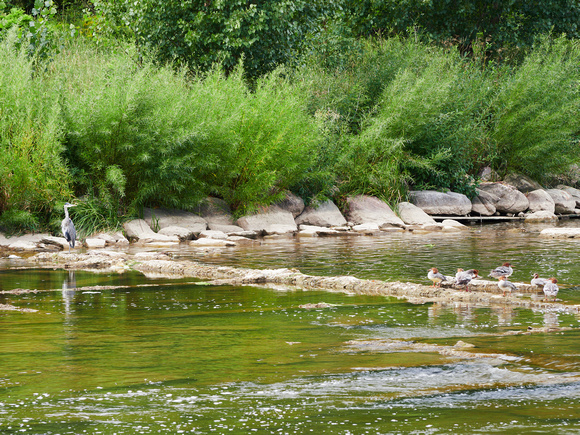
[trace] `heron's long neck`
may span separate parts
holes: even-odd
[[[65,219],[69,219],[69,215],[68,208],[67,206],[64,207],[65,215]]]

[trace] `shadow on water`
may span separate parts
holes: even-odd
[[[0,302],[39,310],[33,313],[0,312],[0,355],[3,370],[0,376],[0,433],[8,433],[274,433],[506,433],[510,432],[577,433],[580,429],[580,318],[571,314],[511,308],[447,304],[416,305],[391,298],[312,291],[200,285],[189,280],[148,279],[136,273],[117,274],[15,268],[0,270],[0,290],[24,289],[53,290],[44,292],[0,295]],[[503,225],[491,230],[477,228],[466,235],[406,235],[268,241],[259,247],[217,251],[174,250],[174,256],[191,257],[210,263],[254,267],[295,267],[306,273],[325,275],[351,274],[363,278],[425,281],[426,269],[435,264],[450,274],[455,267],[475,267],[485,271],[508,259],[515,265],[514,279],[524,281],[533,272],[557,276],[565,285],[561,299],[574,299],[580,272],[574,265],[579,241],[540,240],[536,233]],[[571,328],[560,332],[505,336],[506,332],[525,332],[529,326]],[[465,352],[446,352],[460,340],[474,346]],[[329,308],[305,309],[299,305],[324,301]],[[98,290],[99,285],[122,286],[113,290]]]

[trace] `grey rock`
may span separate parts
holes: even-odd
[[[490,193],[498,197],[498,201],[494,203],[497,211],[504,213],[517,213],[528,210],[529,204],[528,200],[524,194],[512,186],[501,183],[481,183],[479,189],[488,193]]]
[[[580,228],[566,227],[562,227],[560,228],[548,228],[541,231],[540,234],[541,237],[552,238],[580,238]]]
[[[540,189],[529,192],[527,196],[529,203],[529,212],[534,213],[540,211],[549,211],[552,215],[555,211],[555,203],[550,194],[546,191],[542,189]]]
[[[472,212],[484,216],[493,216],[496,212],[496,208],[494,204],[500,200],[496,195],[486,192],[480,189],[476,189],[477,194],[472,200]]]
[[[295,233],[298,229],[291,212],[283,210],[276,206],[271,206],[260,213],[244,216],[240,218],[236,221],[236,225],[240,226],[246,231],[253,231],[262,234],[280,234]]]
[[[398,206],[399,215],[405,224],[410,225],[436,225],[435,220],[426,213],[420,208],[411,203],[407,202],[400,202]]]
[[[234,221],[232,212],[227,202],[221,199],[213,197],[207,197],[195,210],[195,212],[209,223],[226,225],[233,225]]]
[[[559,184],[558,189],[559,189],[569,193],[576,202],[576,208],[580,208],[580,190],[570,186],[560,185]]]
[[[441,224],[445,227],[452,227],[461,230],[468,230],[469,228],[465,225],[455,220],[450,219],[446,219],[441,222]]]
[[[381,230],[381,229],[377,223],[363,223],[365,224],[360,224],[352,226],[352,230],[360,234],[371,235],[378,234]]]
[[[487,166],[480,171],[478,175],[479,177],[482,181],[488,181],[492,182],[499,181],[499,176],[491,167]]]
[[[448,215],[463,216],[469,214],[472,210],[472,204],[467,196],[459,193],[451,192],[446,193],[442,192],[427,190],[421,191],[411,191],[409,196],[410,202],[417,206],[430,215]]]
[[[202,232],[201,232],[198,237],[201,238],[206,238],[219,239],[224,240],[228,238],[227,234],[221,231],[211,230],[207,230]]]
[[[280,209],[291,212],[294,218],[298,217],[305,209],[305,204],[303,199],[290,192],[286,192],[286,197],[280,202],[276,204]]]
[[[404,223],[385,202],[375,197],[364,195],[353,196],[347,198],[347,208],[346,217],[353,225],[357,225],[369,223],[377,223],[380,227],[387,226],[404,227]]]
[[[542,186],[538,183],[530,178],[524,175],[516,173],[512,173],[505,176],[504,182],[512,186],[513,186],[521,192],[526,193],[530,192],[535,190],[542,189]]]
[[[569,214],[573,213],[576,207],[576,203],[575,199],[571,195],[571,194],[565,191],[557,189],[547,189],[546,192],[551,196],[554,201],[555,205],[555,213],[564,214]]]
[[[170,236],[177,236],[181,241],[193,239],[196,233],[190,229],[178,226],[169,226],[161,229],[158,233],[163,235]]]
[[[233,233],[237,233],[245,230],[241,227],[236,225],[229,225],[214,223],[208,223],[208,229],[210,230],[223,232],[227,234]]]
[[[131,239],[137,240],[144,243],[166,242],[171,243],[179,243],[179,238],[176,236],[171,236],[155,233],[144,219],[137,219],[125,223],[123,227],[128,238]]]
[[[336,205],[332,201],[328,200],[315,206],[307,206],[304,210],[296,219],[296,224],[301,225],[308,225],[325,227],[342,226],[346,224],[346,220]]]
[[[103,239],[97,238],[88,238],[84,240],[84,246],[85,246],[89,249],[94,249],[105,248],[107,242]]]
[[[153,230],[158,230],[169,227],[180,227],[188,229],[195,233],[199,233],[207,228],[207,223],[205,219],[193,213],[181,210],[167,209],[162,208],[156,209],[144,208],[143,212],[144,216],[144,219]]]
[[[300,225],[299,228],[298,236],[307,237],[330,236],[336,235],[340,235],[341,232],[327,227],[307,225]]]
[[[554,213],[553,211],[545,210],[540,210],[529,214],[526,216],[524,221],[527,223],[538,223],[551,222],[558,221],[558,217]]]

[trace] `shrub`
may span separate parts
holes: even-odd
[[[31,213],[43,222],[46,222],[56,200],[69,197],[71,193],[69,175],[62,156],[64,149],[61,142],[62,134],[61,114],[57,94],[46,79],[46,75],[34,70],[34,59],[28,56],[25,47],[17,48],[17,37],[13,30],[4,40],[0,41],[0,100],[0,214],[10,211],[8,221],[15,222],[31,222],[28,218],[24,219],[15,210]],[[24,227],[37,227],[26,223]]]
[[[571,163],[578,163],[578,145],[573,136],[579,131],[580,99],[580,46],[577,41],[570,42],[562,38],[553,39],[545,38],[542,43],[529,53],[523,62],[508,79],[503,81],[496,98],[490,102],[489,116],[492,117],[491,136],[497,142],[498,150],[495,166],[504,173],[510,170],[520,172],[540,181],[547,181],[555,175],[567,171]]]
[[[309,168],[315,155],[318,135],[317,124],[305,111],[305,97],[278,72],[268,75],[256,82],[254,91],[250,92],[244,80],[241,66],[226,77],[218,66],[203,76],[189,77],[183,72],[175,73],[170,67],[158,67],[147,61],[137,64],[126,54],[100,54],[92,49],[77,49],[59,62],[63,65],[62,82],[69,158],[76,178],[78,194],[88,193],[122,213],[135,213],[144,205],[189,209],[210,193],[222,197],[240,212],[270,203],[280,196],[283,190],[298,182]]]

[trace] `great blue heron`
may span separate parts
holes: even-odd
[[[70,254],[70,249],[75,247],[76,235],[76,230],[72,220],[70,219],[68,209],[70,207],[76,206],[67,202],[64,205],[65,217],[61,224],[62,232],[64,236],[69,244],[69,252]]]

